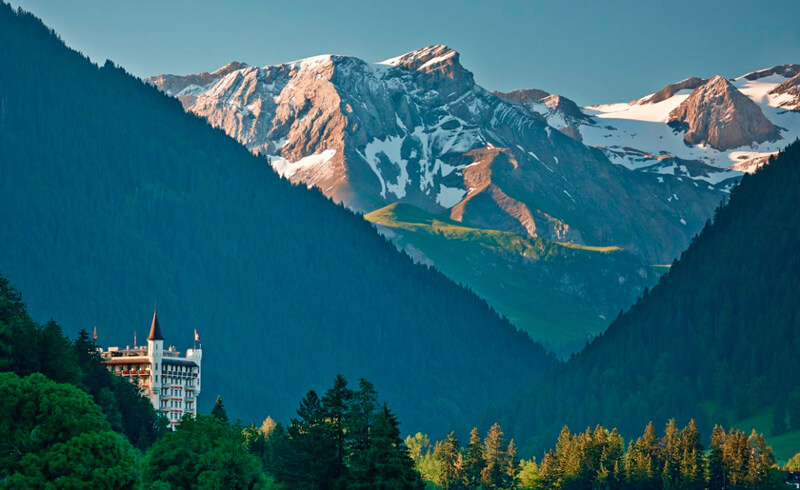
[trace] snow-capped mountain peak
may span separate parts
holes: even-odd
[[[460,65],[459,60],[459,53],[445,45],[438,44],[436,45],[431,45],[412,51],[399,56],[382,61],[380,64],[403,67],[410,70],[420,70],[425,71],[443,65]]]
[[[697,80],[685,80],[650,96],[650,103],[581,108],[563,95],[531,90],[496,95],[475,84],[472,74],[461,65],[458,52],[444,45],[431,45],[376,64],[338,55],[317,56],[278,65],[218,70],[184,93],[175,93],[176,80],[153,76],[149,81],[181,98],[188,110],[209,120],[255,152],[269,157],[274,169],[292,181],[319,188],[326,195],[355,209],[367,212],[400,200],[466,224],[588,244],[615,244],[654,260],[671,260],[707,219],[739,172],[717,168],[697,158],[684,158],[679,150],[689,148],[667,123],[670,114],[696,90]]]

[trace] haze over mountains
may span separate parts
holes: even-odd
[[[464,235],[435,233],[439,239],[430,241],[401,218],[373,220],[392,211],[366,216],[418,261],[431,264],[471,288],[520,327],[558,353],[568,355],[603,330],[620,309],[626,309],[657,276],[653,264],[669,264],[683,250],[739,178],[800,133],[800,114],[777,106],[790,103],[790,95],[768,95],[797,73],[798,64],[757,72],[735,80],[691,78],[631,102],[581,108],[565,96],[532,89],[493,94],[476,83],[455,50],[436,44],[376,64],[345,56],[325,55],[274,66],[256,67],[234,62],[213,72],[187,76],[159,75],[147,81],[179,99],[187,110],[203,117],[260,155],[267,155],[276,171],[290,180],[319,188],[326,195],[366,214],[398,202],[419,208],[406,216],[422,213],[472,229],[514,233],[520,240],[535,239],[576,246],[586,255],[607,255],[590,259],[596,265],[577,271],[559,258],[526,255],[514,250],[485,248],[460,262],[446,256],[464,253]],[[597,289],[594,275],[617,276],[618,287]],[[524,270],[538,285],[500,271]],[[609,258],[608,254],[632,254],[630,259]]]

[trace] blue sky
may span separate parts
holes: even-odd
[[[107,57],[139,76],[162,73],[184,74],[212,70],[234,59],[262,66],[325,53],[353,55],[374,62],[429,44],[447,44],[460,52],[463,65],[474,73],[478,83],[489,89],[539,88],[560,93],[582,104],[632,99],[686,77],[719,74],[731,77],[753,69],[785,63],[800,63],[800,0],[716,1],[586,0],[582,1],[518,0],[473,1],[469,0],[406,0],[400,1],[308,0],[276,1],[213,0],[12,0],[11,4],[31,11],[56,30],[68,44],[102,63]]]

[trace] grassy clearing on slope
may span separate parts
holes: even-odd
[[[739,421],[732,424],[733,427],[747,432],[754,428],[759,432],[763,432],[766,438],[768,444],[772,447],[777,459],[781,464],[786,462],[787,460],[800,451],[800,430],[791,430],[777,436],[772,435],[772,421],[773,407],[765,409],[753,416]]]
[[[416,207],[405,204],[393,204],[364,215],[368,221],[397,232],[393,239],[398,246],[420,252],[442,272],[455,281],[467,285],[515,325],[559,355],[566,356],[584,346],[587,341],[607,327],[608,321],[583,299],[559,290],[565,270],[570,277],[587,276],[600,260],[604,268],[621,267],[614,263],[614,252],[620,252],[619,247],[569,247],[509,232],[471,227],[442,217],[434,216]],[[552,274],[556,267],[559,272],[557,278]]]
[[[449,240],[457,240],[528,257],[538,255],[544,251],[541,241],[528,238],[509,232],[470,227],[446,218],[435,217],[416,207],[398,203],[396,203],[366,214],[365,218],[372,223],[396,229],[436,234]]]
[[[593,246],[585,245],[569,242],[557,242],[557,244],[563,247],[580,250],[587,251],[603,253],[608,253],[615,252],[624,250],[620,247],[616,246]]]
[[[704,403],[700,405],[707,411],[713,423],[719,423],[749,433],[754,429],[765,436],[767,443],[772,447],[778,461],[781,465],[794,455],[800,451],[800,430],[790,430],[778,436],[772,435],[772,415],[774,410],[772,406],[764,408],[754,415],[734,422],[728,422],[735,418],[732,410],[720,410],[715,403]]]

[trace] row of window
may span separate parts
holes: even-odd
[[[174,408],[172,409],[178,408],[178,409],[182,408],[182,404],[181,400],[164,400],[163,402],[162,400],[161,408]]]

